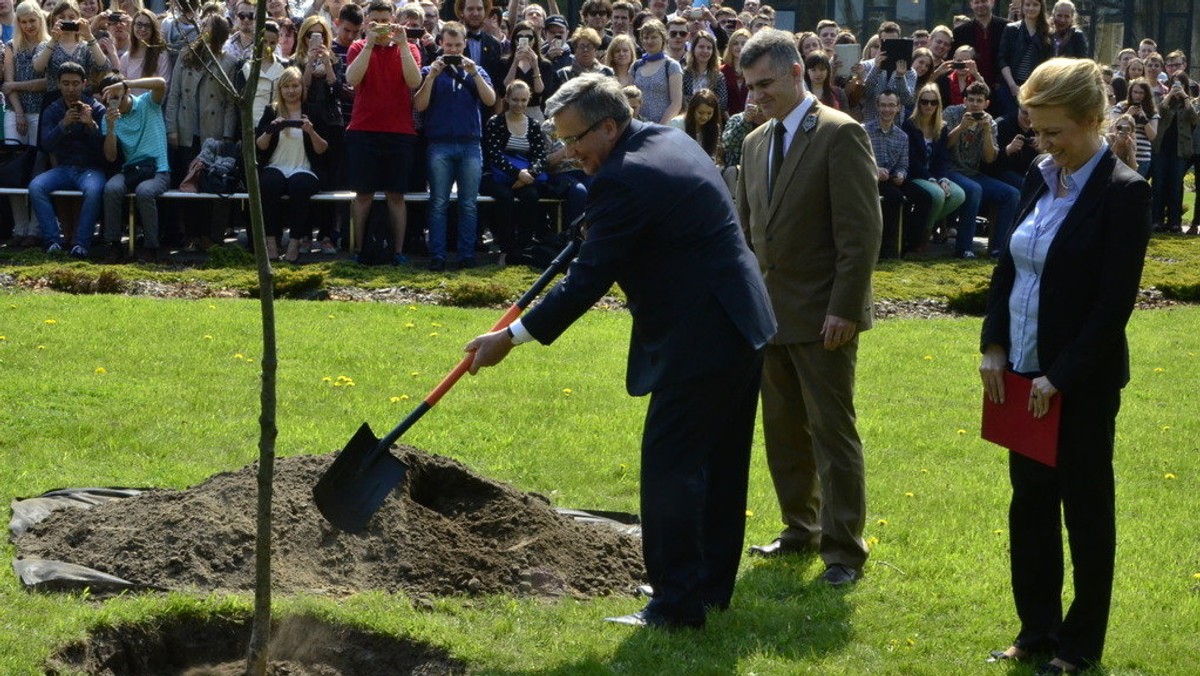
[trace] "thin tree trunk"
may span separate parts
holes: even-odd
[[[271,599],[272,511],[275,444],[277,435],[276,414],[276,389],[277,357],[273,289],[273,273],[267,253],[260,187],[256,166],[256,149],[254,138],[253,104],[261,69],[261,47],[265,22],[266,2],[258,2],[256,9],[255,53],[245,87],[237,96],[241,121],[241,139],[252,234],[258,273],[263,345],[259,450],[255,579],[255,607],[245,673],[255,676],[264,676],[267,668],[271,627]]]

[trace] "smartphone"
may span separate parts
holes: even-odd
[[[391,34],[392,30],[391,24],[387,23],[374,23],[371,27],[372,31],[381,36],[387,36]]]
[[[519,48],[527,48],[529,45],[529,37],[520,37],[517,44]]]
[[[418,40],[422,38],[426,31],[422,28],[405,27],[405,31],[406,37],[410,40]]]
[[[462,62],[462,55],[444,55],[441,57],[444,64],[448,66],[461,66]]]
[[[303,120],[288,119],[283,122],[282,127],[289,127],[302,128],[304,124]]]
[[[984,112],[972,112],[968,114],[975,120],[982,120],[984,116]]]
[[[952,68],[957,69],[965,69],[966,67],[965,62],[956,60],[952,62]]]
[[[78,31],[79,25],[78,21],[61,21],[60,27],[62,31]]]
[[[124,12],[113,11],[109,13],[108,21],[113,22],[120,22],[124,21],[125,17]]]
[[[685,18],[692,21],[699,20],[703,15],[703,11],[699,9],[688,9],[685,14]]]

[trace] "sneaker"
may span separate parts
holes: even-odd
[[[86,259],[88,256],[88,250],[84,248],[80,245],[74,245],[69,252],[69,256],[79,259]]]
[[[433,257],[430,261],[428,268],[431,271],[440,272],[445,270],[445,262],[443,258],[437,257]]]
[[[52,242],[46,249],[45,253],[50,254],[55,254],[62,253],[62,249],[61,245],[57,242]]]
[[[399,253],[395,253],[392,262],[392,266],[403,266],[409,264],[409,260],[405,254]]]
[[[469,257],[467,258],[463,258],[458,261],[458,268],[461,270],[468,269],[476,267],[476,261],[474,257]]]
[[[967,251],[959,252],[957,255],[958,258],[965,259],[976,259],[976,254],[972,251]]]
[[[338,250],[328,238],[325,239],[320,242],[320,252],[324,255],[337,255]]]

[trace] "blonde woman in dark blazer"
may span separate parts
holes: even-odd
[[[1020,105],[1028,110],[1043,154],[1026,177],[1016,225],[994,271],[982,333],[980,371],[987,398],[997,403],[1005,400],[1004,374],[1008,369],[1033,379],[1027,407],[1036,418],[1044,416],[1055,398],[1062,400],[1057,466],[1053,468],[1012,452],[1009,464],[1013,495],[1009,513],[1012,586],[1020,629],[1010,648],[993,652],[990,661],[1052,658],[1037,669],[1038,674],[1069,673],[1099,664],[1104,646],[1110,605],[1116,543],[1113,459],[1115,424],[1122,389],[1130,377],[1125,327],[1135,302],[1150,231],[1150,188],[1143,178],[1115,157],[1100,134],[1107,104],[1099,66],[1093,61],[1055,58],[1039,66],[1020,89]],[[1062,605],[1064,568],[1060,516],[1067,529],[1073,573],[1073,598],[1064,616]]]

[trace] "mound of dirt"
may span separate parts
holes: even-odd
[[[544,498],[474,474],[458,462],[401,445],[397,454],[410,467],[403,488],[393,492],[362,534],[348,534],[331,527],[318,513],[310,491],[334,456],[303,456],[277,459],[274,487],[273,588],[282,593],[350,594],[367,590],[402,591],[414,596],[495,593],[583,598],[630,591],[645,578],[638,539],[601,526],[578,523],[557,513]],[[257,463],[236,472],[217,474],[190,490],[154,490],[85,510],[59,510],[14,539],[19,557],[62,561],[85,566],[149,587],[183,590],[247,592],[253,589]]]

